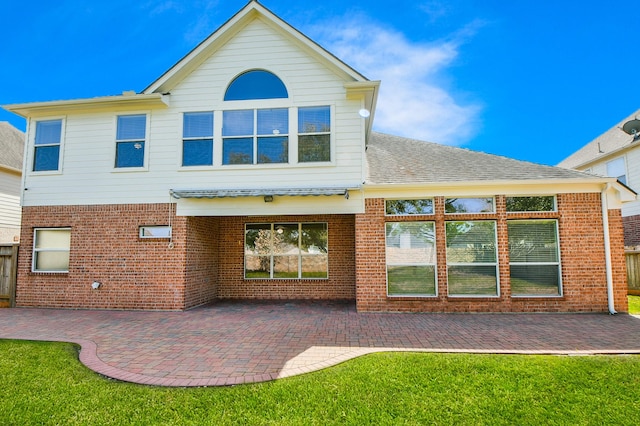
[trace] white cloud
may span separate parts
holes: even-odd
[[[382,80],[374,126],[376,130],[397,135],[452,145],[461,145],[469,141],[477,132],[480,121],[480,104],[463,104],[452,90],[446,88],[447,70],[458,56],[461,39],[467,37],[471,31],[461,30],[453,39],[430,43],[413,42],[399,31],[372,22],[370,18],[361,15],[340,20],[314,28],[315,39],[338,57],[372,80]]]

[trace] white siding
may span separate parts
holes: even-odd
[[[5,172],[0,169],[0,228],[16,228],[20,226],[21,212],[20,199],[21,177],[17,174]]]
[[[168,202],[170,189],[195,189],[293,187],[325,187],[334,186],[357,187],[362,183],[363,151],[363,123],[357,112],[361,106],[360,101],[347,100],[344,85],[347,77],[336,75],[281,34],[260,20],[254,20],[171,90],[170,108],[139,112],[148,114],[150,131],[147,139],[148,167],[146,171],[126,171],[113,169],[115,150],[115,117],[118,111],[70,115],[65,118],[66,128],[63,145],[63,172],[56,174],[27,174],[24,205],[49,205],[145,203]],[[231,108],[251,108],[269,105],[270,101],[252,101],[223,102],[224,91],[231,80],[240,73],[253,68],[267,69],[280,77],[288,88],[289,99],[270,102],[281,108],[316,105],[330,105],[333,111],[334,157],[330,164],[305,166],[296,164],[237,166],[225,166],[191,169],[180,167],[182,143],[181,113],[191,111],[219,111]],[[361,202],[356,200],[310,202],[304,197],[290,197],[287,207],[296,212],[307,210],[311,204],[326,213],[359,210]],[[247,206],[246,214],[256,211],[256,207],[241,201],[238,205]],[[29,156],[33,155],[33,141],[31,136]],[[264,202],[260,199],[258,205],[264,210]],[[243,213],[235,207],[234,214]],[[221,144],[219,137],[213,144]],[[194,206],[194,212],[203,210]]]

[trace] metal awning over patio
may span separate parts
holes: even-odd
[[[207,198],[211,199],[215,198],[240,197],[262,197],[285,196],[328,196],[341,195],[348,199],[349,197],[349,188],[341,187],[336,188],[300,188],[246,189],[172,189],[170,192],[173,197],[177,199],[186,198]]]

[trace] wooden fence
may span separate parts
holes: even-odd
[[[9,307],[13,307],[15,303],[15,294],[17,271],[17,265],[18,245],[0,245],[0,308]]]
[[[640,251],[626,251],[625,254],[626,258],[626,262],[628,285],[628,294],[636,295],[640,295]]]

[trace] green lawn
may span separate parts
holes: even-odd
[[[267,383],[221,388],[160,388],[123,383],[106,379],[85,368],[77,359],[77,348],[70,344],[0,340],[0,423],[4,425],[46,424],[160,424],[199,425],[240,424],[244,425],[411,424],[536,425],[541,424],[640,424],[640,356],[591,356],[587,357],[385,353],[367,356],[315,373]]]
[[[628,297],[629,309],[629,313],[632,314],[640,315],[640,296],[633,296],[629,295]]]

